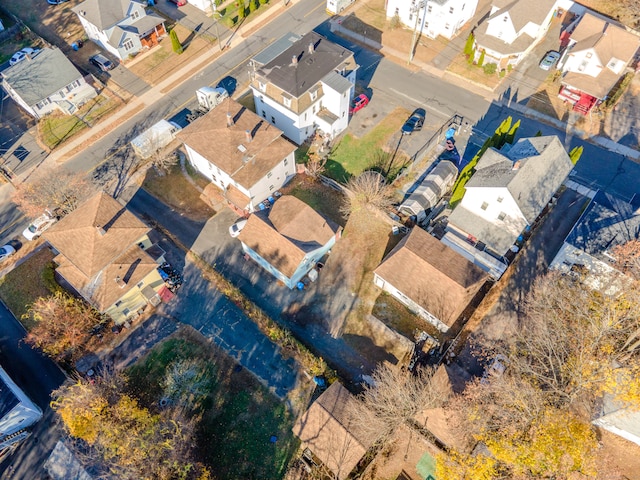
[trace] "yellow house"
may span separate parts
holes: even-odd
[[[164,251],[151,243],[148,234],[151,229],[109,195],[101,191],[44,233],[44,237],[59,254],[55,257],[57,279],[64,285],[71,288],[102,313],[108,314],[118,325],[138,315],[150,304],[155,307],[168,292],[157,268],[163,260]]]

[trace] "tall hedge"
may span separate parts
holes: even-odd
[[[173,51],[178,54],[182,54],[184,50],[179,40],[175,31],[176,30],[171,30],[170,35]]]

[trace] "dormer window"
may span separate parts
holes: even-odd
[[[261,81],[258,82],[259,88],[262,92],[266,92],[266,83],[265,83]]]
[[[505,15],[503,18],[503,22],[507,22],[508,20],[508,16]]]
[[[311,101],[315,101],[316,100],[318,95],[318,91],[316,90],[311,92],[310,93]]]
[[[131,15],[131,19],[134,20],[138,19],[139,17],[140,16],[138,11],[136,10],[134,10]]]

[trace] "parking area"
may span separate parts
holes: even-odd
[[[188,3],[184,6],[178,7],[173,3],[167,0],[158,0],[155,7],[158,10],[167,17],[172,19],[186,28],[194,32],[195,35],[206,35],[212,38],[215,37],[226,38],[230,32],[224,25],[215,21],[201,10]]]

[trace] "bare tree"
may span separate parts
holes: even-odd
[[[352,213],[366,209],[384,209],[392,204],[393,190],[390,186],[386,184],[383,177],[379,173],[372,171],[366,171],[355,177],[350,178],[347,183],[347,187],[351,193],[345,196],[345,202],[341,208],[341,212],[347,216]]]
[[[28,183],[22,183],[17,185],[12,199],[27,216],[35,217],[40,215],[47,209],[58,212],[64,216],[74,210],[95,191],[84,173],[74,173],[61,169],[50,169],[40,173],[37,177]]]
[[[308,159],[306,163],[306,169],[307,175],[313,179],[316,179],[325,172],[325,168],[327,160],[326,158],[322,158],[318,155],[314,153],[315,154],[310,154]]]

